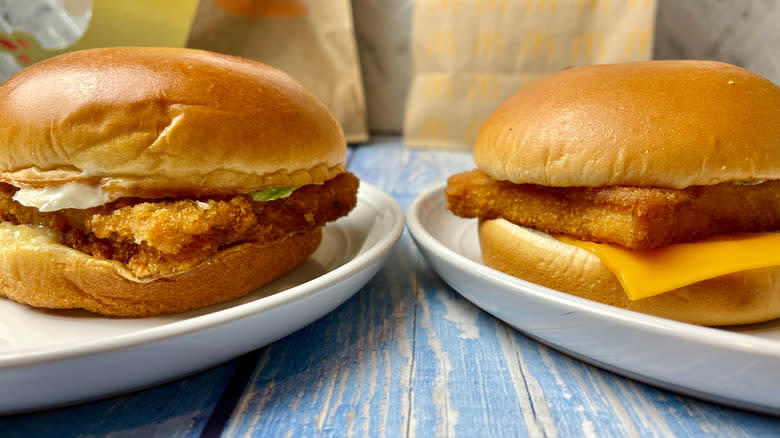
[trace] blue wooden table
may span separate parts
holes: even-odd
[[[187,437],[210,436],[241,437],[431,437],[436,436],[521,437],[702,436],[747,437],[780,436],[780,419],[721,406],[660,390],[587,365],[525,337],[471,304],[442,282],[422,258],[407,232],[393,250],[385,267],[354,297],[328,315],[288,337],[215,368],[164,385],[100,401],[58,409],[0,418],[0,437]],[[397,137],[380,137],[350,150],[349,169],[362,179],[392,194],[405,208],[427,185],[444,181],[448,175],[474,167],[469,153],[404,149]]]

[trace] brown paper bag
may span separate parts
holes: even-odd
[[[359,142],[367,140],[365,99],[355,40],[350,2],[346,0],[200,0],[190,34],[188,46],[255,59],[278,68],[293,76],[325,103],[342,125],[348,142]]]
[[[656,0],[418,0],[413,13],[412,34],[412,55],[413,69],[404,122],[404,143],[411,147],[425,147],[470,148],[481,124],[496,107],[522,87],[539,78],[570,66],[649,59],[652,53]]]

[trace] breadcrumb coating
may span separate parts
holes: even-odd
[[[124,198],[103,206],[83,210],[69,209],[43,213],[32,207],[22,206],[11,198],[17,189],[7,184],[0,184],[0,220],[21,224],[46,226],[57,235],[61,243],[99,258],[123,261],[138,278],[153,278],[173,275],[199,264],[223,249],[242,242],[271,243],[325,224],[349,213],[357,201],[358,179],[350,173],[344,173],[320,185],[309,185],[296,190],[288,197],[271,201],[255,202],[247,195],[203,199],[175,198],[156,200],[136,198]]]
[[[488,219],[503,218],[519,225],[531,227],[552,234],[564,234],[578,239],[612,244],[635,250],[645,250],[680,242],[692,241],[719,234],[739,232],[758,232],[780,230],[780,179],[754,184],[723,183],[710,186],[694,186],[682,190],[662,188],[612,186],[604,187],[548,187],[529,184],[515,184],[505,181],[498,181],[478,170],[456,174],[449,178],[446,193],[449,210],[460,217]]]

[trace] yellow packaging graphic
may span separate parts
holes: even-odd
[[[650,59],[652,53],[656,0],[417,0],[413,14],[411,44],[413,67],[404,123],[404,141],[407,146],[420,147],[470,148],[481,124],[496,107],[522,87],[539,78],[570,66]]]
[[[185,45],[198,0],[138,0],[126,1],[104,0],[26,0],[11,2],[0,2],[0,82],[27,65],[67,51],[98,47],[130,45],[147,46],[165,46],[180,47]]]

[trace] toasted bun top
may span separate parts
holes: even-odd
[[[346,144],[341,128],[323,103],[285,73],[255,61],[192,49],[123,47],[88,50],[69,53],[29,66],[0,85],[0,180],[19,186],[43,187],[77,181],[98,184],[113,197],[130,196],[156,197],[160,196],[245,193],[266,188],[322,182],[345,170]]]
[[[609,65],[599,65],[567,69],[537,81],[521,90],[501,105],[482,126],[474,147],[474,157],[478,168],[497,179],[551,186],[593,186],[620,185],[680,188],[738,180],[780,179],[780,87],[759,75],[729,64],[706,61],[648,61]]]

